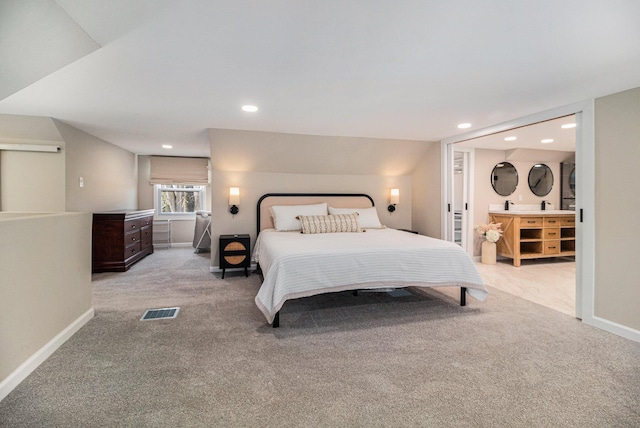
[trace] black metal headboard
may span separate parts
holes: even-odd
[[[257,203],[257,225],[256,230],[258,235],[260,233],[262,225],[261,219],[262,207],[264,201],[268,198],[277,198],[280,200],[284,201],[283,205],[293,205],[296,197],[306,201],[303,203],[316,203],[325,202],[328,200],[339,201],[342,197],[344,201],[352,201],[361,198],[371,204],[371,207],[375,206],[373,199],[369,195],[361,193],[269,193],[261,196]],[[348,208],[352,208],[352,206],[342,204],[335,204],[339,207]],[[355,208],[364,208],[364,204],[363,206],[353,206]],[[273,203],[268,206],[277,205],[276,203]]]

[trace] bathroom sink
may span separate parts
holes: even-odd
[[[542,214],[550,215],[571,214],[575,215],[575,211],[567,210],[544,210],[546,211],[538,210],[512,210],[492,210],[488,212],[495,214],[513,214],[536,215],[544,215]]]

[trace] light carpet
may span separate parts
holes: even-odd
[[[286,427],[513,426],[640,427],[640,344],[585,325],[569,316],[493,289],[484,303],[469,298],[467,307],[459,307],[457,299],[437,291],[400,298],[378,293],[337,293],[286,302],[279,329],[270,328],[253,301],[260,284],[259,276],[228,272],[224,280],[209,271],[209,256],[186,249],[158,250],[125,273],[106,273],[93,275],[93,299],[96,316],[0,403],[0,427],[168,426],[185,427]],[[145,309],[180,306],[177,319],[139,322]]]

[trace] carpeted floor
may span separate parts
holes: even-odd
[[[190,248],[159,250],[125,272],[93,275],[95,317],[0,403],[0,427],[94,427],[101,426],[254,427],[281,426],[285,427],[510,426],[640,427],[640,344],[587,326],[572,317],[492,289],[485,303],[469,298],[467,307],[459,307],[456,299],[437,291],[400,298],[378,293],[338,293],[288,302],[282,311],[280,329],[270,328],[252,301],[260,285],[259,276],[228,272],[224,280],[208,271],[209,254],[197,255]],[[139,322],[146,309],[181,306],[177,319]]]

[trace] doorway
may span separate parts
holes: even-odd
[[[594,244],[595,226],[593,219],[582,218],[582,210],[594,212],[594,184],[593,180],[595,165],[593,154],[594,139],[593,132],[593,101],[559,108],[457,136],[442,141],[442,159],[443,171],[442,204],[443,209],[442,222],[442,238],[453,241],[455,237],[453,233],[455,222],[454,212],[451,208],[454,195],[454,158],[457,144],[474,138],[483,137],[575,114],[576,124],[576,155],[575,159],[576,169],[576,211],[581,219],[576,228],[577,241],[575,263],[575,316],[591,323],[593,316],[593,272],[587,267],[593,264],[595,248]],[[470,212],[468,222],[477,222],[478,215]]]

